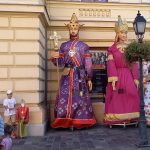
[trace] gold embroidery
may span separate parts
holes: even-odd
[[[139,112],[133,112],[133,113],[119,114],[105,114],[104,120],[110,121],[114,121],[125,120],[129,120],[134,118],[138,118],[139,116]]]
[[[108,77],[108,82],[118,81],[118,77],[114,77],[116,76],[112,77]]]
[[[112,54],[108,55],[108,60],[113,60],[114,59]]]
[[[128,47],[127,43],[119,43],[118,42],[117,47],[121,53],[124,53],[126,49],[127,45]]]

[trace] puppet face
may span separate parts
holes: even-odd
[[[77,36],[79,31],[79,24],[77,23],[73,23],[69,25],[69,31],[71,36]]]
[[[23,103],[21,103],[21,107],[24,107],[26,105]]]
[[[118,41],[121,42],[125,42],[127,39],[127,31],[121,31],[117,33],[118,35]]]

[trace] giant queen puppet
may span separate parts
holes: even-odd
[[[69,29],[70,36],[70,40],[64,43],[62,43],[59,52],[55,52],[51,53],[51,60],[55,66],[56,65],[57,65],[64,68],[60,81],[60,84],[58,92],[56,99],[55,114],[55,119],[52,124],[51,126],[54,128],[60,128],[58,127],[67,128],[76,128],[80,129],[81,128],[93,126],[96,122],[93,112],[92,106],[89,95],[88,89],[88,87],[90,91],[92,88],[92,84],[91,80],[92,76],[92,65],[91,56],[89,52],[89,48],[86,44],[81,41],[79,41],[79,30],[82,25],[79,24],[76,16],[74,12],[73,14],[70,23],[66,25]]]
[[[104,123],[108,125],[122,125],[134,123],[138,121],[139,115],[139,103],[138,84],[138,64],[135,62],[129,65],[125,59],[125,57],[124,53],[127,46],[127,38],[128,26],[126,21],[122,21],[121,17],[119,16],[118,15],[118,20],[115,25],[115,28],[116,36],[114,44],[108,49],[108,83],[106,91],[105,115],[104,119]]]

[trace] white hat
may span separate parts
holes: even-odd
[[[7,94],[12,94],[12,90],[7,90]]]

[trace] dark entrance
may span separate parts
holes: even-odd
[[[92,47],[91,46],[90,51],[92,55],[93,71],[93,80],[92,78],[93,87],[92,92],[91,90],[90,94],[92,101],[99,102],[104,102],[105,100],[106,89],[107,83],[107,48],[104,48]]]

